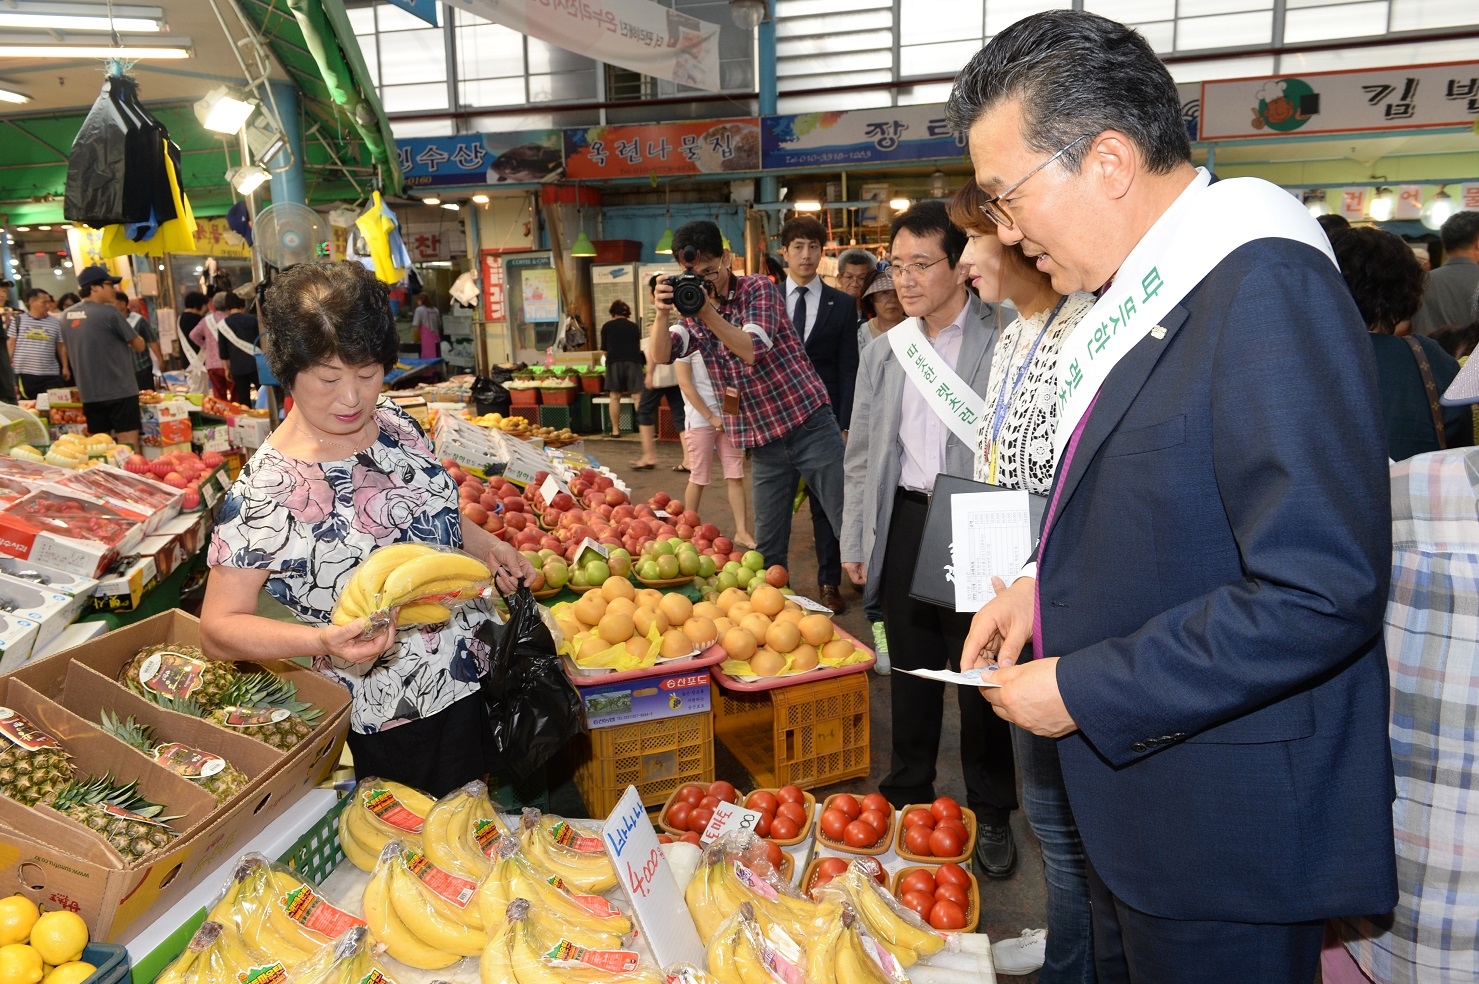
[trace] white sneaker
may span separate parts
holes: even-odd
[[[992,945],[992,954],[995,972],[1002,975],[1017,976],[1033,973],[1044,965],[1047,930],[1043,929],[1024,929],[1017,938],[999,940]]]

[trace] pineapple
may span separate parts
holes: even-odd
[[[224,768],[214,774],[203,776],[188,774],[173,764],[181,758],[186,759],[208,754],[178,743],[163,744],[158,741],[152,728],[131,716],[124,722],[106,710],[102,710],[99,725],[105,731],[147,755],[166,768],[194,781],[215,798],[218,804],[226,802],[247,786],[250,780],[243,772],[216,756],[216,760],[224,764]]]
[[[232,729],[286,752],[312,734],[323,712],[309,703],[296,700],[296,685],[266,671],[258,673],[242,674],[222,693],[222,705],[210,710],[190,699],[159,699],[160,706],[205,719],[218,726]]]
[[[26,806],[32,806],[52,796],[72,779],[73,773],[70,756],[57,740],[38,729],[23,717],[7,708],[0,708],[0,793]]]
[[[58,791],[54,799],[46,805],[91,829],[105,840],[128,862],[136,862],[155,850],[169,845],[178,832],[164,825],[178,816],[160,816],[164,807],[152,803],[139,794],[136,781],[122,784],[109,775],[72,781]]]
[[[162,697],[188,698],[209,711],[223,705],[222,694],[242,675],[233,663],[208,660],[198,648],[186,645],[163,644],[143,648],[124,665],[119,678],[129,689],[154,703],[161,703]]]

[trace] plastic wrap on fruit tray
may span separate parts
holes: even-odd
[[[348,625],[361,618],[367,619],[364,634],[369,637],[385,630],[393,616],[398,627],[446,622],[453,609],[482,596],[491,584],[491,573],[483,562],[450,547],[419,543],[397,543],[377,548],[354,568],[341,591],[330,620],[336,625]]]
[[[66,469],[46,464],[42,462],[14,456],[0,455],[0,477],[36,483],[49,482],[65,476],[70,472]]]
[[[38,490],[10,504],[1,513],[39,531],[59,536],[93,541],[116,547],[138,524],[134,519],[122,515],[106,505],[71,495],[43,490]]]
[[[29,485],[13,479],[0,476],[0,504],[8,504],[16,501],[35,490]]]
[[[767,919],[752,902],[746,901],[738,904],[724,919],[706,944],[706,959],[711,971],[720,972],[737,967],[740,978],[746,981],[764,981],[770,984],[795,984],[812,980],[837,980],[834,975],[813,977],[808,973],[805,935],[794,935],[784,926]]]
[[[520,831],[524,849],[538,865],[552,872],[573,889],[586,894],[602,894],[617,886],[617,872],[606,851],[600,827],[593,823],[581,823],[551,814],[542,814],[537,808],[524,808],[520,821]]]
[[[281,961],[291,971],[340,939],[348,930],[365,927],[365,921],[347,911],[310,883],[261,854],[249,853],[241,857],[227,885],[214,901],[207,918],[239,937],[249,952]]]
[[[780,924],[792,938],[804,939],[817,912],[817,905],[783,878],[768,861],[764,840],[747,831],[735,831],[723,835],[706,848],[703,859],[685,891],[685,900],[702,942],[711,940],[723,921],[742,902],[750,902],[766,922]]]
[[[508,907],[506,925],[484,952],[479,966],[483,981],[577,981],[585,984],[661,984],[662,978],[657,968],[636,949],[586,947],[569,939],[564,927],[550,924],[540,919],[538,904],[522,897],[512,900]]]
[[[868,934],[877,939],[887,951],[905,967],[945,950],[956,950],[959,945],[956,935],[936,931],[914,912],[903,905],[874,877],[880,869],[876,858],[862,857],[854,860],[844,872],[813,892],[822,908],[848,903],[861,916]]]
[[[74,492],[128,505],[148,515],[164,510],[180,497],[182,490],[160,482],[113,467],[102,466],[62,476],[51,484]]]
[[[488,795],[486,783],[474,780],[436,801],[427,813],[422,830],[422,849],[434,865],[462,877],[481,881],[493,866],[487,854],[497,837],[509,834],[509,829]]]
[[[382,850],[364,894],[364,913],[371,932],[386,948],[392,958],[413,967],[449,966],[459,958],[479,956],[488,943],[482,912],[477,903],[478,883],[438,868],[417,849],[391,839]]]

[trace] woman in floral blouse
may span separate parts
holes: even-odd
[[[420,542],[458,548],[486,559],[504,593],[533,577],[533,569],[517,551],[460,516],[457,487],[415,421],[380,395],[384,374],[396,359],[397,343],[386,287],[356,263],[302,265],[281,275],[265,297],[263,326],[268,363],[294,399],[293,409],[244,469],[223,504],[208,556],[212,570],[202,611],[202,648],[212,659],[260,661],[310,656],[316,668],[350,688],[353,697],[349,741],[357,773],[399,780],[440,795],[501,767],[487,750],[488,729],[478,683],[488,666],[488,651],[474,633],[491,615],[480,602],[465,606],[443,625],[390,628],[366,640],[363,621],[337,628],[328,618],[353,569],[375,548],[398,542]],[[257,616],[258,596],[263,587],[301,621],[301,625]]]

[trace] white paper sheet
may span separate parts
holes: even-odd
[[[947,670],[917,669],[915,670],[901,669],[895,665],[894,670],[937,681],[965,686],[982,687],[997,687],[1001,685],[991,680],[991,675],[998,669],[995,663],[982,667],[978,667],[962,672]]]
[[[952,569],[950,578],[955,587],[955,611],[974,613],[996,594],[990,580],[994,576],[1009,582],[1032,553],[1032,534],[1028,493],[1024,491],[990,492],[957,494],[951,497],[952,523]]]

